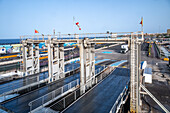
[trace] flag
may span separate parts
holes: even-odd
[[[36,29],[35,32],[35,33],[39,33]]]
[[[143,26],[143,18],[142,16],[140,24]]]
[[[79,22],[76,22],[76,24],[79,29],[80,31],[81,29],[79,25]]]

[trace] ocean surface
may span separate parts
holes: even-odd
[[[0,39],[0,45],[11,44],[20,44],[20,39]]]

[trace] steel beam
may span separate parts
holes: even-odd
[[[39,57],[39,43],[33,43],[33,40],[31,39],[26,39],[28,40],[23,40],[22,43],[23,51],[22,55],[23,53],[23,66],[24,76],[25,76],[38,73],[40,72],[40,68]],[[35,45],[35,52],[33,49],[33,45]]]
[[[59,44],[54,42],[56,41],[55,39],[51,39],[51,36],[49,36],[48,38],[48,42],[47,40],[46,42],[48,46],[48,65],[49,71],[48,69],[49,73],[49,81],[48,81],[49,83],[59,79],[65,77],[64,72],[64,44],[62,43]]]
[[[59,46],[59,70],[60,68],[59,73],[60,71],[60,76],[58,77],[63,78],[65,77],[64,72],[65,68],[64,63],[64,43],[60,43]]]
[[[86,79],[86,64],[85,66],[86,60],[86,56],[85,51],[86,53],[84,45],[83,40],[79,40],[79,44],[80,58],[80,92],[81,94],[85,93],[85,89]]]
[[[131,37],[131,43],[130,48],[131,46],[130,64],[131,64],[130,69],[130,74],[131,72],[130,77],[130,110],[132,113],[136,113],[140,112],[140,95],[139,91],[140,87],[139,83],[140,83],[140,56],[141,43],[139,43],[138,38],[139,37],[137,37],[132,34]]]
[[[39,43],[35,43],[34,46],[35,44],[35,49],[34,53],[35,51],[34,56],[34,64],[33,62],[34,69],[34,73],[39,73],[40,71],[40,67],[39,54]]]
[[[80,73],[81,73],[80,76],[81,90],[81,94],[86,92],[85,91],[85,90],[91,87],[92,87],[92,86],[95,82],[95,77],[94,79],[95,73],[95,44],[93,43],[88,43],[88,40],[90,40],[86,38],[82,40],[79,40],[80,60],[80,70],[81,68]],[[87,82],[88,80],[88,84]]]

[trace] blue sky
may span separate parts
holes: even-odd
[[[151,33],[161,32],[165,32],[169,28],[170,30],[170,0],[0,0],[0,39],[7,38],[19,38],[20,35],[34,35],[34,29],[36,29],[42,34],[52,34],[54,28],[56,32],[67,33],[73,33],[73,16],[75,16],[75,20],[79,22],[82,29],[80,32],[76,26],[74,26],[74,32],[78,33],[95,32],[107,32],[105,31],[116,32],[137,31],[141,29],[140,22],[142,15],[144,19],[144,32]]]

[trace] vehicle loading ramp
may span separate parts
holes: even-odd
[[[108,113],[111,109],[113,105],[116,101],[116,100],[120,94],[123,90],[127,83],[130,79],[130,70],[125,68],[116,68],[112,73],[99,84],[90,91],[87,93],[81,98],[71,105],[64,111],[62,112],[67,113]]]

